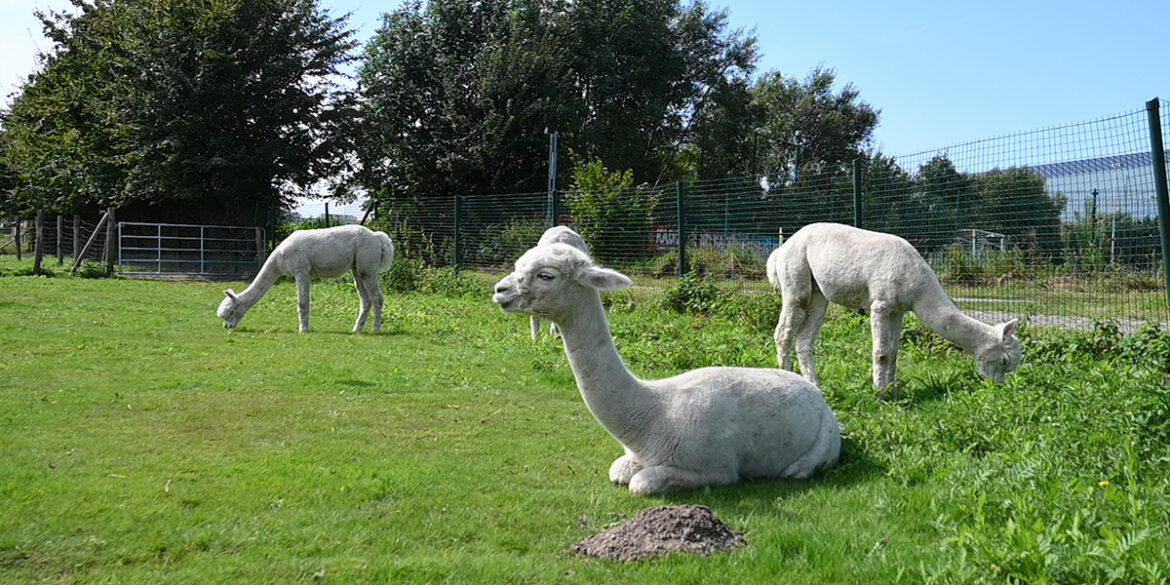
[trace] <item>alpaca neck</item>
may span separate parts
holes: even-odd
[[[968,351],[973,352],[983,339],[987,338],[991,331],[991,327],[965,314],[955,306],[940,285],[935,284],[931,294],[919,299],[913,306],[913,311],[932,331]]]
[[[647,429],[646,418],[657,410],[657,402],[647,387],[626,368],[615,346],[599,294],[587,296],[587,301],[570,316],[558,323],[564,343],[566,353],[582,396],[588,408],[607,431],[626,447],[637,450]]]
[[[248,308],[256,304],[271,288],[280,275],[275,251],[266,260],[254,279],[246,289],[237,294],[237,302]]]

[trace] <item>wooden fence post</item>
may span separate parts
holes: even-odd
[[[71,250],[72,256],[76,259],[80,257],[79,252],[81,245],[81,223],[79,214],[74,214],[73,217],[72,229],[73,233],[73,241]]]
[[[111,206],[107,211],[108,220],[106,225],[107,233],[107,238],[105,243],[106,271],[109,274],[113,273],[118,247],[115,214],[115,208]]]
[[[34,224],[34,261],[33,274],[37,275],[41,274],[41,268],[43,260],[43,228],[44,210],[38,210],[35,217]]]
[[[59,213],[56,217],[56,254],[58,261],[58,265],[63,265],[63,241],[64,219]]]
[[[75,263],[71,271],[71,272],[76,273],[81,263],[84,256],[88,251],[97,237],[101,233],[101,229],[109,218],[109,213],[107,213],[102,215],[95,227],[93,232],[79,253],[78,251],[75,256]]]

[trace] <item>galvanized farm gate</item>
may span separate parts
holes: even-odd
[[[131,276],[176,276],[222,278],[240,278],[249,277],[257,273],[265,258],[265,244],[264,229],[253,226],[231,226],[120,222],[118,226],[118,273]]]

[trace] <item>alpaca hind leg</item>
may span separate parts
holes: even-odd
[[[367,275],[363,278],[364,286],[366,292],[367,308],[367,313],[371,308],[374,316],[373,331],[376,333],[381,331],[383,323],[383,316],[385,296],[381,288],[379,279],[377,273]]]
[[[541,325],[541,318],[533,315],[530,319],[530,324],[531,336],[533,341],[537,341],[540,335]]]
[[[308,274],[300,273],[294,276],[298,290],[298,313],[300,324],[299,331],[303,333],[309,331],[309,323],[311,304],[310,288],[311,282],[311,276]]]
[[[817,437],[812,446],[799,458],[787,466],[778,477],[784,478],[803,479],[810,478],[817,469],[834,463],[840,458],[841,436],[840,425],[830,409],[825,408],[822,413],[820,426]]]
[[[353,328],[354,333],[362,331],[366,324],[371,308],[371,303],[370,292],[368,287],[367,278],[354,272],[354,284],[359,296],[360,302],[359,313]]]
[[[644,468],[633,476],[629,483],[629,490],[633,493],[641,495],[656,495],[711,486],[726,485],[738,482],[738,474],[730,470],[694,470],[662,465]]]
[[[802,375],[811,382],[819,386],[819,381],[816,369],[815,358],[815,344],[826,315],[828,302],[824,295],[819,292],[814,292],[810,300],[809,307],[802,325],[797,333],[796,342],[797,350],[797,356]]]
[[[792,360],[793,342],[797,331],[802,326],[807,314],[804,301],[793,298],[784,300],[777,327],[774,332],[774,338],[777,350],[777,359],[780,369],[792,371]]]

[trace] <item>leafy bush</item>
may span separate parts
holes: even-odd
[[[474,240],[483,243],[466,259],[480,265],[508,264],[512,262],[528,249],[536,244],[549,226],[546,220],[513,218],[501,224],[493,224],[485,227],[482,231],[482,236]]]
[[[1157,324],[1148,322],[1142,325],[1138,330],[1120,339],[1118,346],[1120,357],[1142,367],[1170,375],[1170,331],[1161,331]]]
[[[766,265],[767,255],[759,252],[736,248],[718,249],[707,247],[687,247],[689,270],[703,277],[710,276],[735,280],[751,279],[758,280],[766,278]],[[678,275],[678,256],[677,251],[655,257],[649,267],[650,273],[657,278]]]
[[[664,308],[681,313],[709,314],[721,305],[725,299],[725,293],[715,284],[714,280],[706,277],[701,277],[692,271],[680,279],[679,283],[663,292],[661,303]]]
[[[652,213],[657,204],[657,197],[653,192],[633,185],[633,171],[609,172],[599,159],[586,163],[575,161],[572,193],[565,199],[578,232],[588,244],[594,257],[606,264],[640,257],[647,252],[648,235],[653,224]]]

